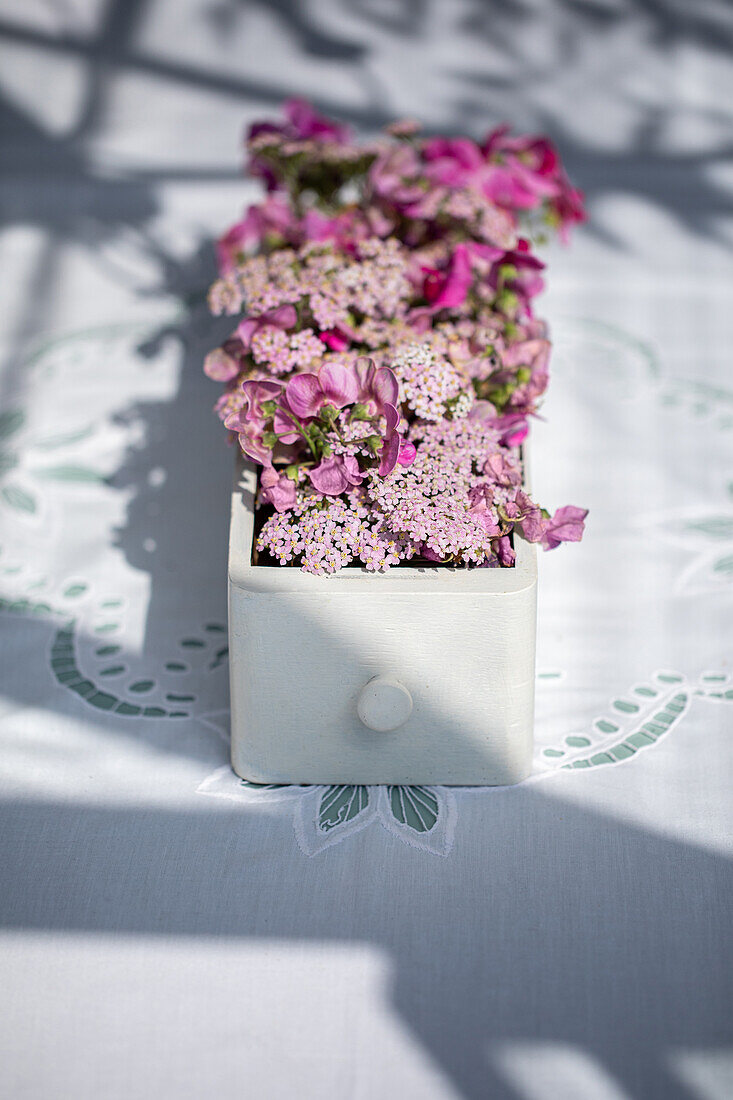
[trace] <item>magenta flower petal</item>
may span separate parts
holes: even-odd
[[[523,490],[518,490],[515,499],[516,504],[520,510],[520,517],[517,522],[525,539],[530,542],[539,542],[543,539],[549,522],[542,514],[541,510]]]
[[[570,541],[575,542],[580,541],[584,531],[584,521],[589,511],[568,504],[558,509],[548,522],[542,541],[544,549],[554,549],[562,542]]]
[[[355,360],[353,368],[357,381],[359,389],[358,398],[362,401],[366,400],[371,391],[372,380],[375,372],[375,367],[374,360],[366,356],[361,356]]]
[[[331,351],[340,352],[347,350],[349,346],[349,341],[337,328],[319,333],[319,338]]]
[[[217,348],[207,354],[204,363],[204,372],[211,379],[224,382],[232,380],[239,374],[239,363],[222,348]]]
[[[501,564],[506,567],[513,566],[515,561],[515,553],[511,545],[510,537],[504,536],[496,540],[495,544],[497,556]]]
[[[262,379],[249,379],[242,383],[241,389],[245,396],[247,403],[247,409],[246,420],[251,421],[264,422],[265,418],[261,407],[263,402],[277,399],[282,393],[282,384]]]
[[[445,282],[441,291],[430,307],[433,312],[446,308],[455,308],[463,304],[465,300],[472,282],[472,273],[469,252],[465,244],[458,244],[453,253]]]
[[[378,470],[379,475],[384,477],[391,473],[397,464],[399,458],[400,444],[400,437],[395,433],[385,439],[380,452],[380,464]]]
[[[269,449],[265,447],[262,438],[260,426],[252,422],[244,423],[243,430],[239,433],[239,440],[240,446],[244,454],[255,462],[262,464],[269,464],[271,457],[271,453]]]
[[[318,492],[328,496],[338,496],[348,487],[361,483],[363,477],[353,456],[346,456],[336,455],[322,460],[319,466],[308,471],[311,482]]]
[[[493,482],[504,487],[518,485],[521,481],[521,471],[508,460],[502,451],[497,451],[487,458],[483,468],[483,473]]]
[[[259,319],[254,317],[248,317],[239,323],[236,329],[236,335],[243,344],[245,349],[249,350],[251,346],[252,338],[259,328]]]
[[[385,411],[385,407],[396,406],[399,395],[399,386],[395,373],[389,368],[383,367],[375,371],[371,386],[371,392],[377,405],[378,411]]]
[[[397,463],[402,466],[410,466],[415,459],[417,452],[415,445],[410,441],[402,439],[400,441]]]
[[[529,432],[529,425],[526,419],[521,418],[517,424],[505,431],[500,440],[501,446],[512,447],[519,446],[526,438]]]
[[[301,419],[316,416],[325,402],[324,392],[319,377],[309,372],[295,376],[286,384],[286,396],[289,407],[296,416]]]
[[[358,381],[353,369],[343,364],[337,363],[327,363],[320,369],[318,377],[325,400],[338,408],[342,408],[355,402],[358,397]]]
[[[279,514],[286,511],[295,506],[296,498],[296,484],[284,474],[279,474],[272,466],[266,466],[263,470],[260,477],[261,497],[262,501],[271,504]]]
[[[237,326],[236,333],[247,351],[251,346],[253,337],[258,332],[268,327],[273,327],[285,331],[295,326],[297,319],[297,312],[294,306],[290,304],[286,304],[266,312],[256,317],[247,317]]]
[[[312,104],[301,98],[291,98],[284,103],[284,111],[294,138],[301,140],[328,140],[343,143],[349,139],[349,128],[317,113]]]

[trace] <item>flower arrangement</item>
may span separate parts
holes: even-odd
[[[414,122],[397,122],[374,142],[354,143],[346,127],[319,115],[307,102],[286,102],[284,122],[253,124],[248,135],[248,172],[262,181],[268,194],[217,242],[220,275],[208,294],[212,312],[238,318],[232,336],[205,358],[205,373],[226,386],[215,408],[245,456],[261,467],[258,501],[263,520],[256,546],[262,557],[323,575],[355,563],[380,572],[412,559],[463,566],[511,567],[516,536],[550,549],[582,537],[586,510],[566,505],[550,515],[523,490],[521,446],[548,382],[549,342],[545,324],[533,314],[533,300],[542,288],[542,267],[529,242],[554,229],[565,239],[571,226],[584,218],[582,195],[570,185],[554,147],[544,137],[512,136],[506,126],[493,130],[481,144],[467,138],[424,138]]]

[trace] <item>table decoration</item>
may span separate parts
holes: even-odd
[[[226,387],[215,408],[241,453],[232,505],[229,575],[233,766],[239,775],[256,782],[508,784],[526,777],[531,766],[536,598],[535,545],[548,549],[582,538],[586,510],[568,504],[551,513],[532,499],[527,472],[527,435],[548,381],[550,343],[546,326],[532,311],[543,282],[532,242],[556,229],[563,236],[584,217],[581,194],[570,185],[555,149],[545,137],[514,136],[502,125],[479,144],[466,138],[423,137],[414,122],[395,122],[378,140],[355,143],[346,128],[293,99],[282,123],[255,123],[248,134],[249,173],[262,181],[268,194],[217,242],[220,275],[208,294],[211,310],[237,319],[231,337],[206,357],[205,372]],[[318,738],[303,737],[303,730],[318,727]]]

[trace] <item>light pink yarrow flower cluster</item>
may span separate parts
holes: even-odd
[[[206,375],[226,386],[216,410],[246,457],[260,466],[259,506],[269,511],[258,539],[258,551],[278,562],[325,574],[355,563],[380,571],[414,558],[472,566],[512,566],[516,536],[551,547],[581,538],[586,511],[568,505],[550,516],[523,490],[520,448],[547,385],[550,345],[544,324],[534,316],[534,300],[543,287],[542,265],[529,239],[539,224],[566,237],[570,226],[583,220],[582,194],[570,185],[554,146],[543,136],[512,136],[506,126],[492,130],[481,143],[465,137],[423,138],[415,122],[395,122],[377,142],[355,142],[347,128],[298,99],[286,102],[283,121],[254,123],[248,134],[249,173],[263,182],[268,194],[217,242],[220,276],[208,295],[213,313],[233,318],[232,334],[205,358]]]

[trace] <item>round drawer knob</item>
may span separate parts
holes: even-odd
[[[363,724],[374,731],[383,732],[395,730],[406,722],[412,711],[413,705],[412,698],[406,687],[394,678],[380,676],[374,678],[363,687],[358,697],[357,708],[358,715]]]

